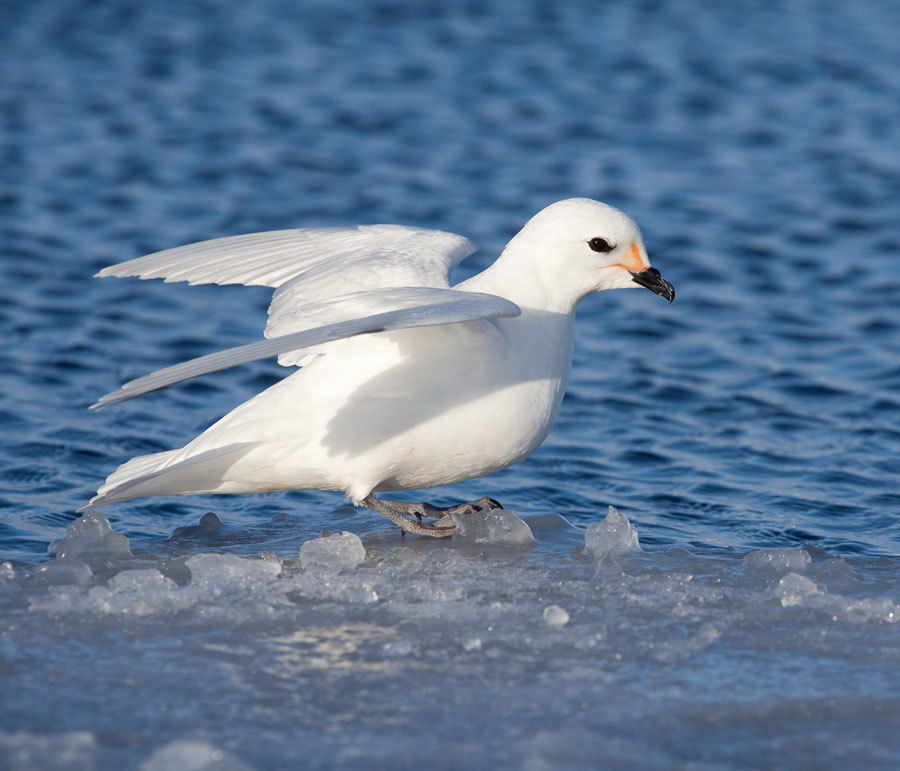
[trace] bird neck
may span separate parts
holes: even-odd
[[[547,277],[541,269],[541,262],[530,247],[526,253],[521,253],[514,239],[493,264],[483,271],[458,285],[459,289],[495,294],[516,303],[523,311],[527,308],[545,312],[574,316],[575,309],[582,295],[573,293],[559,277]]]

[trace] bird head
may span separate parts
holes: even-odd
[[[507,248],[529,262],[529,268],[537,273],[549,294],[573,306],[588,293],[610,289],[644,287],[670,301],[674,300],[675,290],[649,262],[639,228],[632,219],[612,206],[585,198],[573,198],[554,203],[536,214],[513,239]]]

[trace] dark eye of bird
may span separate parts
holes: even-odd
[[[615,247],[603,238],[595,237],[588,242],[589,247],[594,251],[602,253],[610,251]]]

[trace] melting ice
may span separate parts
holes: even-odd
[[[438,541],[403,537],[390,529],[362,538],[350,531],[324,533],[303,543],[297,554],[244,557],[203,548],[203,538],[220,539],[227,528],[213,515],[176,535],[193,537],[191,550],[136,555],[103,515],[91,511],[71,524],[53,559],[37,567],[6,562],[0,568],[0,668],[4,684],[0,725],[0,766],[7,768],[89,768],[192,769],[438,767],[820,767],[823,758],[850,757],[865,767],[893,767],[898,752],[898,578],[893,558],[846,560],[815,548],[762,550],[746,554],[640,547],[637,531],[625,515],[611,508],[606,518],[581,530],[557,514],[522,520],[511,511],[493,510],[461,520],[454,538]]]

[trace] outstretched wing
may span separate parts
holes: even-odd
[[[376,293],[364,298],[364,291],[392,287],[449,288],[449,273],[458,262],[475,251],[474,245],[462,236],[442,231],[394,225],[375,225],[331,228],[272,231],[215,239],[165,250],[101,269],[97,277],[163,278],[167,282],[261,285],[275,288],[264,336],[274,338],[341,320],[398,310],[418,301],[397,302],[397,298]],[[284,367],[304,363],[311,351],[297,351],[278,357]]]
[[[519,315],[518,306],[497,296],[453,291],[449,287],[449,273],[456,264],[476,250],[471,241],[461,236],[441,231],[393,225],[374,225],[336,228],[283,230],[222,238],[169,249],[104,268],[96,276],[162,278],[167,282],[261,285],[276,288],[265,333],[269,339],[205,356],[143,376],[102,397],[92,408],[108,406],[207,373],[274,355],[286,366],[301,363],[315,346],[366,333],[419,326],[454,323],[501,315]]]
[[[225,350],[175,365],[133,380],[98,400],[91,408],[100,408],[121,402],[195,377],[271,356],[291,352],[358,335],[413,327],[449,324],[497,316],[518,316],[521,312],[517,305],[508,300],[494,295],[445,289],[415,288],[383,289],[346,295],[337,298],[331,303],[319,303],[316,312],[321,318],[346,316],[349,308],[359,309],[359,302],[374,307],[392,307],[392,310],[351,318]]]
[[[276,288],[306,273],[309,292],[304,299],[312,301],[356,290],[392,286],[421,286],[447,288],[451,268],[476,249],[467,238],[447,232],[394,225],[372,225],[334,228],[283,230],[220,238],[165,250],[104,268],[96,277],[119,277],[162,278],[167,282],[261,285]],[[337,275],[341,276],[340,285],[334,280]]]

